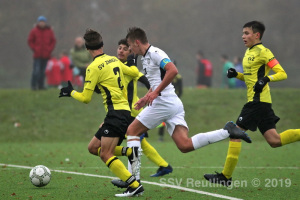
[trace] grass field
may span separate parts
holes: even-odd
[[[87,150],[87,145],[105,116],[101,97],[95,94],[91,103],[87,105],[77,102],[71,98],[58,98],[58,90],[52,90],[35,92],[28,90],[0,90],[0,97],[1,101],[0,114],[0,199],[115,199],[114,194],[124,191],[111,185],[110,180],[114,176],[100,159],[89,154]],[[156,171],[157,167],[143,156],[141,172],[145,193],[140,199],[259,199],[299,199],[300,176],[299,171],[300,166],[299,153],[300,144],[296,143],[276,149],[270,148],[259,132],[249,132],[254,143],[250,144],[243,143],[242,152],[233,179],[233,187],[228,188],[208,183],[203,179],[203,174],[222,170],[228,147],[228,139],[188,154],[181,154],[166,133],[164,142],[158,142],[157,130],[152,130],[148,140],[158,151],[174,168],[173,173],[159,178],[148,177]],[[182,98],[186,112],[186,117],[190,130],[190,135],[201,132],[222,128],[227,121],[236,119],[247,97],[244,90],[204,90],[186,89]],[[273,107],[277,115],[281,117],[278,127],[278,132],[291,128],[299,128],[300,116],[300,89],[278,89],[272,91]],[[52,180],[46,187],[40,188],[35,187],[31,184],[28,176],[31,167],[42,164],[52,169]],[[14,127],[15,123],[20,123],[20,127]],[[127,162],[125,158],[121,158],[122,161]]]

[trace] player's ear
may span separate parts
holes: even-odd
[[[260,33],[258,31],[256,34],[256,39],[260,39]]]
[[[135,45],[139,46],[141,43],[140,41],[136,39],[135,41]]]

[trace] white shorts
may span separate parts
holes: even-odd
[[[180,125],[184,126],[188,128],[187,124],[184,118],[185,114],[184,108],[182,103],[180,99],[176,96],[167,96],[161,97],[163,96],[159,96],[153,101],[152,106],[148,106],[135,118],[138,120],[145,126],[149,129],[151,129],[155,128],[163,122],[167,123],[166,124],[167,130],[171,137],[173,133],[176,125]]]

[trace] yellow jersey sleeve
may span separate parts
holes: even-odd
[[[86,70],[86,74],[84,86],[84,89],[88,89],[93,91],[95,88],[95,87],[99,81],[100,77],[101,79],[101,74],[98,72],[101,71],[97,68],[96,68],[92,65],[90,65]]]
[[[71,96],[75,99],[81,102],[86,103],[86,104],[90,102],[94,91],[89,89],[87,89],[85,88],[82,93],[78,92],[75,90],[74,89],[71,93]]]
[[[135,66],[131,66],[129,67],[120,61],[119,61],[121,69],[122,70],[124,75],[126,75],[130,76],[134,78],[134,77],[138,77],[139,75],[139,71],[137,67]]]
[[[285,71],[281,66],[279,63],[277,65],[276,63],[276,67],[275,65],[272,69],[273,72],[274,70],[275,74],[271,75],[268,76],[271,82],[279,81],[287,79],[287,75]]]

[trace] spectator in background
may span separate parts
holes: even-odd
[[[51,55],[53,56],[48,60],[46,70],[47,83],[48,87],[57,87],[57,88],[61,87],[62,77],[62,71],[64,68],[64,67],[63,63],[59,60],[57,59],[55,55]]]
[[[64,67],[61,73],[62,79],[62,86],[65,87],[67,86],[67,82],[70,80],[71,82],[73,79],[73,74],[71,66],[71,62],[66,51],[62,51],[60,55],[60,60]]]
[[[56,42],[55,36],[53,31],[50,26],[46,24],[47,20],[45,16],[39,16],[37,20],[37,24],[30,32],[28,38],[28,44],[32,50],[33,52],[33,57],[34,59],[32,76],[31,81],[31,86],[32,90],[37,90],[45,89],[44,83],[45,75],[45,69],[48,61],[55,46]]]
[[[237,72],[243,73],[243,70],[242,61],[240,57],[234,57],[233,61],[234,65],[235,68]],[[236,83],[236,87],[239,88],[244,88],[246,87],[245,82],[238,79],[235,79]]]
[[[234,68],[234,67],[233,63],[228,60],[228,56],[226,55],[222,55],[221,58],[221,60],[223,64],[222,77],[222,81],[221,88],[235,88],[235,80],[233,79],[228,79],[227,77],[227,73],[228,69],[233,68]]]
[[[211,82],[213,70],[213,67],[211,63],[208,59],[205,59],[203,53],[200,51],[199,50],[196,56],[197,61],[198,65],[196,70],[197,78],[197,88],[204,88],[211,87]]]
[[[85,75],[87,66],[92,62],[92,58],[85,46],[85,45],[84,41],[82,37],[76,37],[75,40],[75,45],[70,51],[70,55],[72,64],[74,68],[74,71],[79,71],[79,75],[82,76],[82,79],[85,80]]]

